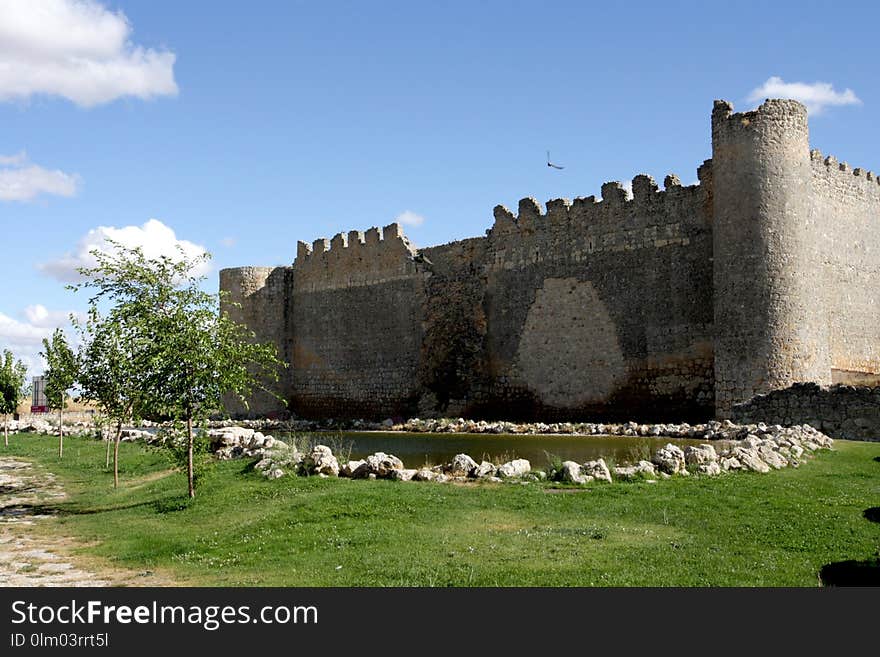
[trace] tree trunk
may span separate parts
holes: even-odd
[[[59,408],[59,458],[63,458],[63,408]]]
[[[5,447],[8,447],[8,429],[9,415],[8,413],[5,415],[4,434]]]
[[[188,453],[188,482],[189,498],[195,498],[194,477],[193,452],[194,441],[193,436],[192,415],[188,413],[187,418]]]
[[[105,433],[102,427],[102,437],[106,443],[106,448],[105,469],[109,469],[110,459],[110,451],[111,441],[109,433]]]
[[[114,488],[118,488],[118,471],[119,451],[119,447],[121,436],[122,425],[121,420],[117,422],[114,450]]]

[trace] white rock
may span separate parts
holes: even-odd
[[[494,476],[497,468],[494,464],[483,460],[470,475],[474,477],[479,478]]]
[[[352,474],[356,478],[368,477],[371,474],[378,478],[389,478],[394,470],[403,470],[404,466],[401,460],[395,456],[381,452],[377,452],[365,458],[364,463]]]
[[[707,463],[702,463],[696,466],[696,472],[702,475],[715,476],[721,474],[721,468],[717,461],[712,461]]]
[[[338,462],[330,448],[324,445],[317,445],[305,456],[302,462],[303,467],[308,474],[322,474],[330,476],[338,476],[340,470]]]
[[[610,471],[603,458],[597,460],[586,462],[581,466],[581,473],[585,476],[591,477],[597,480],[605,481],[611,484],[612,480]]]
[[[653,477],[656,476],[655,466],[651,462],[642,460],[636,465],[632,466],[618,466],[614,468],[614,473],[618,478],[627,479],[632,479],[641,476]]]
[[[679,473],[685,469],[685,456],[683,450],[672,443],[668,443],[667,445],[657,451],[652,460],[655,465],[663,472],[670,474],[675,474]]]
[[[415,475],[418,471],[415,469],[393,469],[390,474],[390,479],[398,481],[409,481],[413,479]]]
[[[458,476],[470,476],[478,467],[477,463],[468,455],[463,453],[455,455],[450,463],[444,468],[444,472],[448,475],[453,477]]]
[[[735,457],[732,456],[728,457],[722,457],[720,461],[720,466],[723,471],[735,470],[739,470],[743,467],[740,461]]]
[[[561,469],[557,475],[560,481],[578,484],[584,484],[593,479],[592,477],[588,477],[581,472],[581,466],[577,463],[573,461],[564,461],[561,465]]]
[[[752,448],[748,449],[740,447],[735,447],[732,454],[738,459],[742,466],[742,469],[762,473],[766,473],[770,471],[770,467],[761,459],[756,448]]]
[[[516,459],[499,466],[496,475],[501,478],[507,478],[518,477],[527,474],[531,469],[530,462],[525,459]]]
[[[697,446],[688,446],[684,448],[685,462],[690,465],[699,465],[717,462],[718,457],[713,445],[709,444],[701,444]]]
[[[770,466],[775,469],[781,469],[788,466],[788,461],[779,453],[768,445],[764,445],[757,449],[761,459]]]

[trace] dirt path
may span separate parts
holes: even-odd
[[[80,559],[74,559],[70,554],[76,542],[68,538],[48,537],[44,532],[36,531],[38,522],[52,522],[51,508],[67,496],[55,476],[21,459],[0,456],[0,587],[35,587],[44,586],[67,587],[137,586],[160,586],[170,584],[149,571],[139,573],[91,565],[83,566]]]

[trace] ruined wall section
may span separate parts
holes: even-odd
[[[522,199],[517,216],[499,205],[495,210],[495,223],[489,232],[484,269],[486,288],[483,306],[486,316],[485,361],[473,394],[475,414],[499,417],[705,418],[713,413],[712,280],[712,167],[709,161],[699,170],[700,185],[682,187],[677,177],[668,175],[662,192],[648,175],[634,178],[631,200],[620,183],[603,184],[601,202],[592,197],[547,202],[546,215],[534,199]]]
[[[731,418],[738,423],[747,424],[760,422],[790,426],[800,424],[808,424],[834,438],[880,442],[880,387],[840,385],[820,386],[814,383],[799,383],[785,389],[776,390],[757,396],[745,403],[734,405]]]
[[[821,240],[811,208],[812,173],[806,108],[792,100],[768,100],[755,111],[734,114],[729,102],[716,101],[712,117],[714,204],[715,373],[717,417],[728,417],[733,404],[746,401],[757,394],[803,382],[830,383],[831,371],[827,312],[823,302],[824,275],[820,266]]]
[[[295,413],[309,417],[380,417],[414,415],[417,408],[419,363],[421,356],[425,266],[396,223],[382,229],[372,228],[364,233],[353,232],[315,241],[311,247],[301,242],[293,269],[293,283],[289,301],[293,314],[290,335],[290,405]]]
[[[482,366],[487,328],[486,315],[483,305],[486,287],[484,267],[487,243],[486,238],[473,238],[420,250],[430,274],[425,280],[424,335],[419,380],[423,391],[419,407],[419,416],[457,416],[470,415],[475,382],[482,378]]]
[[[221,270],[219,276],[220,290],[227,293],[221,303],[221,311],[226,311],[231,319],[248,327],[255,335],[256,342],[276,344],[279,360],[289,363],[288,342],[290,314],[288,299],[292,278],[292,270],[288,267],[241,267]],[[232,417],[249,416],[270,416],[285,412],[285,406],[278,398],[257,389],[246,406],[230,396],[225,399],[226,408]],[[287,368],[280,368],[278,382],[262,382],[282,399],[286,398],[289,382],[289,374]]]
[[[812,184],[812,212],[821,240],[821,261],[815,264],[824,270],[824,305],[827,310],[831,356],[832,381],[857,384],[877,381],[880,376],[880,178],[870,171],[851,167],[831,156],[824,159],[820,151],[811,151]]]

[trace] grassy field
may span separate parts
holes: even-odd
[[[875,508],[880,506],[880,444],[837,441],[834,452],[825,452],[800,467],[765,474],[737,474],[646,483],[614,483],[581,489],[511,484],[461,485],[288,477],[270,482],[254,472],[250,461],[222,462],[213,468],[190,503],[183,474],[171,471],[163,454],[135,444],[122,444],[121,489],[112,490],[112,473],[104,470],[104,447],[98,441],[67,439],[63,462],[56,455],[57,437],[12,436],[7,454],[34,460],[59,477],[71,497],[57,508],[58,518],[41,523],[38,531],[80,539],[83,554],[124,568],[160,571],[184,585],[346,586],[818,586],[821,567],[849,560],[870,564],[866,572],[875,577],[880,538]]]

